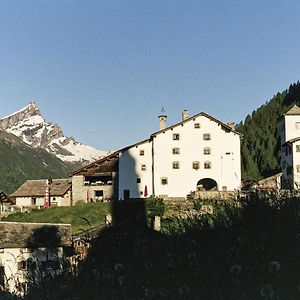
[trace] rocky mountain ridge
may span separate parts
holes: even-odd
[[[82,164],[94,161],[108,154],[107,152],[96,149],[90,146],[84,145],[76,141],[71,137],[65,137],[59,125],[48,122],[45,121],[35,101],[28,102],[30,103],[20,110],[4,118],[0,119],[0,129],[13,134],[19,137],[27,144],[35,148],[42,148],[54,155],[63,161],[68,162],[76,163],[80,162]]]

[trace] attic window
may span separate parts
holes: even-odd
[[[199,129],[200,127],[200,123],[194,123],[194,127],[195,129]]]
[[[173,136],[173,140],[180,140],[180,135],[178,133],[174,133]]]
[[[139,154],[140,156],[144,156],[145,153],[144,150],[140,150]]]
[[[300,145],[296,145],[296,152],[300,152]]]

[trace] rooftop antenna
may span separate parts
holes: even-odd
[[[164,114],[165,112],[165,108],[163,106],[161,109],[161,113]]]

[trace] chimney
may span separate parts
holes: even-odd
[[[235,122],[228,122],[227,125],[228,126],[233,130],[235,130]]]
[[[166,122],[167,116],[165,115],[160,115],[159,117],[158,115],[160,126],[160,130],[162,130],[166,128]]]
[[[189,111],[185,109],[185,110],[182,111],[182,121],[184,121],[188,119],[189,117]]]

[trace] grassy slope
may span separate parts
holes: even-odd
[[[0,188],[9,193],[14,191],[28,179],[39,179],[52,177],[53,178],[60,178],[65,177],[70,172],[72,167],[42,149],[35,149],[22,142],[18,137],[0,130],[0,168],[2,172],[2,176],[0,178]]]
[[[90,204],[83,204],[70,207],[55,207],[47,209],[38,210],[36,209],[29,213],[18,213],[12,214],[7,217],[2,219],[1,221],[22,222],[52,223],[68,223],[72,224],[72,232],[76,233],[83,230],[86,230],[99,225],[104,224],[105,216],[110,210],[110,203],[92,203]]]

